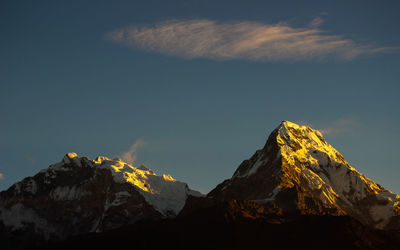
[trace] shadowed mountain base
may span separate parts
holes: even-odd
[[[398,232],[375,230],[364,226],[356,220],[346,216],[334,216],[284,215],[274,207],[265,206],[249,201],[240,201],[234,200],[221,202],[205,198],[191,198],[178,218],[153,222],[143,221],[130,226],[126,226],[119,229],[99,234],[89,234],[73,238],[63,242],[51,244],[40,249],[176,249],[324,249],[397,249],[400,245],[400,236]],[[201,203],[202,207],[197,206]]]

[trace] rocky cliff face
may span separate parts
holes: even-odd
[[[244,200],[251,200],[261,203],[272,203],[287,212],[320,215],[349,215],[364,223],[380,229],[400,229],[400,196],[394,194],[368,178],[349,165],[341,154],[325,141],[321,133],[306,126],[300,126],[285,120],[272,132],[263,148],[257,151],[250,159],[243,161],[230,179],[226,180],[209,193],[208,197],[223,200],[239,199]]]
[[[79,157],[73,153],[68,153],[60,163],[54,164],[35,175],[14,184],[7,190],[0,193],[0,229],[3,235],[14,232],[18,234],[34,234],[49,239],[63,239],[73,235],[91,232],[102,232],[145,219],[156,219],[175,216],[182,209],[189,194],[199,195],[199,193],[189,189],[187,184],[175,180],[169,175],[158,176],[152,171],[144,166],[134,167],[117,159],[113,160],[105,157],[97,157],[95,161],[84,157]]]

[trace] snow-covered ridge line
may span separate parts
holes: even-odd
[[[187,184],[176,180],[171,176],[166,174],[159,176],[145,166],[133,166],[118,159],[112,159],[105,157],[98,157],[94,160],[84,157],[80,157],[75,153],[68,153],[63,157],[62,161],[51,165],[33,176],[25,178],[0,193],[0,222],[9,233],[18,230],[29,234],[33,233],[46,239],[62,239],[74,235],[91,232],[101,232],[114,229],[127,224],[132,224],[144,219],[156,219],[176,216],[182,209],[188,196],[202,196],[199,192],[189,189]]]
[[[399,209],[400,196],[394,194],[360,173],[347,162],[341,154],[324,140],[322,133],[307,126],[300,126],[292,122],[284,121],[279,128],[277,138],[277,143],[280,148],[282,160],[282,167],[284,174],[280,185],[289,188],[295,185],[301,185],[301,182],[296,183],[298,179],[307,182],[307,188],[311,191],[318,190],[322,191],[319,197],[321,201],[329,206],[336,207],[342,207],[345,212],[349,212],[348,206],[354,209],[361,200],[376,199],[382,201],[372,205],[368,214],[369,220],[378,228],[383,228],[388,224],[391,217],[398,215],[395,211]],[[340,201],[346,203],[346,206],[338,205]]]
[[[156,175],[152,170],[143,165],[135,167],[125,162],[118,158],[111,159],[103,156],[98,156],[94,161],[86,157],[80,157],[75,153],[67,153],[61,162],[51,165],[49,168],[41,170],[42,173],[62,171],[68,171],[71,169],[71,165],[74,167],[82,167],[82,161],[84,161],[96,170],[107,169],[112,173],[114,181],[118,183],[129,183],[138,191],[142,194],[148,203],[150,204],[163,215],[178,214],[185,204],[186,199],[189,194],[193,196],[202,196],[202,194],[194,190],[190,190],[187,184],[176,180],[170,174],[164,174],[160,176]]]
[[[321,133],[307,126],[300,126],[292,122],[284,121],[280,127],[277,139],[278,146],[280,147],[283,160],[288,165],[296,170],[300,170],[299,165],[307,164],[306,168],[318,173],[328,171],[329,178],[323,178],[323,180],[331,184],[336,188],[340,190],[340,194],[347,190],[348,186],[347,185],[345,175],[349,173],[357,177],[358,181],[355,183],[365,183],[369,192],[376,194],[385,191],[382,187],[364,175],[360,173],[354,168],[350,166],[344,158],[338,151],[325,141]],[[330,175],[340,172],[342,174],[334,178]],[[340,180],[344,181],[339,183],[330,183],[331,182]],[[328,177],[322,173],[320,176]]]

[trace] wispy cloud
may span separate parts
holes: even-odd
[[[145,145],[145,143],[143,140],[139,139],[133,143],[127,152],[123,152],[121,155],[121,160],[122,160],[127,163],[132,164],[136,161],[137,155],[137,150]]]
[[[218,22],[206,19],[196,20],[171,20],[148,26],[134,26],[118,29],[108,33],[106,37],[116,43],[150,51],[186,58],[207,58],[219,60],[238,59],[244,59],[260,61],[277,61],[322,60],[330,58],[350,60],[362,55],[398,50],[398,47],[378,47],[368,44],[360,44],[353,40],[339,35],[330,35],[320,28],[324,20],[320,17],[316,17],[307,27],[294,27],[284,22],[273,24],[265,24],[257,22],[244,21],[238,22]]]
[[[313,28],[317,28],[321,26],[324,22],[324,19],[320,17],[315,17],[317,18],[314,18],[312,22],[311,22],[309,26]]]
[[[357,125],[358,124],[356,120],[352,119],[346,119],[342,118],[344,119],[340,119],[334,122],[328,127],[320,129],[319,130],[322,134],[327,135],[332,135],[348,133],[352,132],[356,129]]]

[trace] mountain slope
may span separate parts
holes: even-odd
[[[318,131],[306,126],[301,126],[284,120],[270,135],[263,149],[258,150],[249,160],[245,160],[237,169],[231,179],[226,180],[209,193],[207,196],[222,200],[240,199],[245,200],[252,200],[262,203],[272,202],[286,211],[319,215],[350,215],[364,223],[380,229],[400,229],[400,196],[396,195],[385,189],[356,170],[347,163],[342,155],[324,140],[322,134]]]
[[[188,195],[199,195],[199,193],[188,188],[187,184],[175,180],[169,175],[158,176],[152,171],[144,166],[134,167],[118,159],[112,160],[105,157],[97,157],[94,161],[84,157],[79,157],[74,153],[68,153],[60,163],[54,164],[35,175],[14,184],[7,190],[0,193],[0,230],[3,236],[10,232],[16,234],[34,234],[47,239],[63,239],[73,235],[91,232],[100,232],[112,229],[144,219],[157,219],[176,216],[184,205]]]
[[[48,245],[39,249],[165,249],[299,249],[398,249],[400,238],[398,233],[373,229],[364,226],[356,220],[348,216],[344,216],[286,215],[281,214],[276,208],[249,201],[241,201],[237,200],[223,201],[207,198],[189,197],[182,211],[176,218],[150,222],[144,221],[128,226],[98,234],[90,234],[74,237],[66,241]]]

